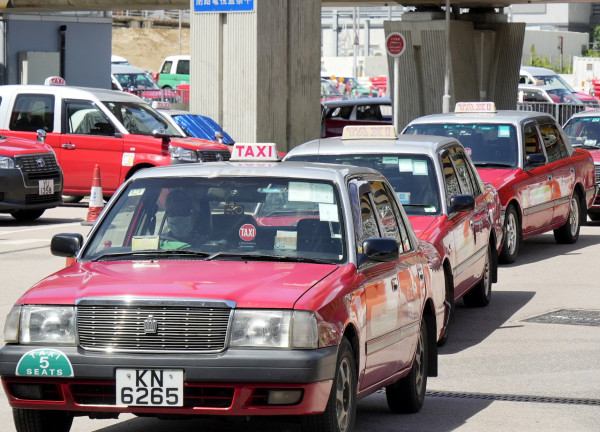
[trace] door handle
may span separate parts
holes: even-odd
[[[547,176],[548,181],[551,181],[553,177],[553,176],[550,172]]]
[[[393,278],[391,281],[392,289],[394,292],[398,290],[398,282],[397,278]]]
[[[418,268],[417,271],[418,276],[420,281],[423,281],[424,277],[423,270],[420,268]]]
[[[76,147],[75,144],[69,143],[71,142],[66,142],[61,145],[62,148],[70,150],[75,148]]]

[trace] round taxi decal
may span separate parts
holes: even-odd
[[[73,369],[71,363],[63,352],[55,349],[35,349],[24,354],[18,362],[16,370],[16,375],[21,376],[58,377],[73,377]]]
[[[239,235],[240,239],[246,242],[248,242],[254,240],[256,236],[256,228],[251,224],[245,224],[239,228]]]

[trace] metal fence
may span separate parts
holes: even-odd
[[[517,110],[524,111],[536,111],[552,115],[557,120],[560,125],[563,125],[573,114],[591,108],[587,105],[559,103],[527,102],[523,102],[521,103],[517,103]]]

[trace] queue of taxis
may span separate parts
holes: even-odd
[[[95,165],[100,166],[104,195],[111,196],[122,183],[134,173],[143,168],[185,162],[227,160],[231,156],[228,147],[222,143],[187,137],[183,135],[146,102],[134,95],[118,91],[66,86],[63,78],[50,76],[44,85],[0,85],[0,131],[2,135],[33,140],[42,139],[53,149],[64,176],[63,193],[80,199],[90,193]]]
[[[441,257],[444,270],[447,311],[446,322],[453,322],[455,301],[461,298],[467,306],[485,306],[490,302],[493,282],[497,281],[498,256],[502,243],[502,230],[500,201],[496,189],[490,184],[483,183],[461,144],[454,138],[430,136],[397,136],[393,126],[346,126],[341,137],[314,140],[296,147],[287,153],[285,160],[357,165],[375,169],[386,176],[403,206],[418,237],[434,245]],[[447,341],[449,329],[446,325],[443,334],[438,335],[440,345]]]
[[[402,133],[412,135],[433,135],[453,137],[460,141],[468,152],[481,178],[493,184],[499,192],[504,222],[504,241],[500,257],[501,262],[510,263],[516,260],[522,239],[545,232],[553,231],[556,242],[569,244],[578,241],[581,224],[585,222],[586,211],[592,204],[596,195],[593,160],[588,150],[572,147],[571,143],[561,127],[552,116],[538,112],[524,111],[496,110],[495,104],[490,102],[475,103],[457,103],[454,113],[429,115],[418,118],[409,123]]]
[[[303,430],[349,432],[353,429],[357,399],[384,388],[392,412],[416,412],[423,406],[428,376],[437,375],[437,336],[442,333],[446,313],[443,268],[437,249],[417,237],[395,192],[382,173],[365,167],[279,161],[277,149],[270,144],[235,144],[231,161],[150,168],[137,172],[118,189],[85,239],[79,234],[58,234],[52,238],[51,250],[54,255],[75,258],[74,263],[35,284],[16,303],[8,315],[4,331],[5,346],[0,350],[0,376],[13,413],[17,432],[42,432],[49,423],[54,432],[69,432],[74,415],[114,419],[121,413],[163,417],[171,415],[298,416]]]
[[[565,132],[570,139],[572,144],[576,148],[582,148],[590,152],[594,160],[595,174],[595,181],[597,186],[600,187],[600,110],[588,110],[573,115],[563,126]],[[600,189],[591,207],[588,208],[587,213],[588,217],[593,221],[600,221]]]

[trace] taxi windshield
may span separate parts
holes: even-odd
[[[172,124],[161,115],[147,104],[135,102],[109,101],[103,101],[103,103],[119,120],[130,134],[145,135],[151,136],[155,130],[163,130],[168,136],[177,137],[182,137],[181,133],[178,132]]]
[[[573,118],[565,125],[564,130],[571,140],[572,144],[575,146],[581,146],[600,147],[600,116],[596,117],[579,117]]]
[[[508,124],[465,123],[461,124],[433,124],[416,124],[408,126],[404,134],[425,135],[433,135],[451,137],[456,139],[463,145],[470,156],[475,166],[493,168],[518,168],[518,139],[515,126]]]
[[[132,89],[137,90],[159,90],[159,88],[149,75],[144,73],[115,73],[114,75],[116,79],[122,87],[124,89],[128,90]]]
[[[340,154],[338,155],[305,155],[291,156],[286,160],[354,165],[364,167],[372,168],[382,173],[388,180],[409,216],[425,215],[434,216],[442,214],[436,172],[432,161],[428,156],[411,154]]]
[[[120,195],[96,231],[81,258],[92,261],[184,258],[206,260],[241,260],[332,263],[342,263],[346,256],[342,213],[336,189],[332,183],[299,179],[277,178],[202,178],[195,177],[142,179],[132,182]]]

